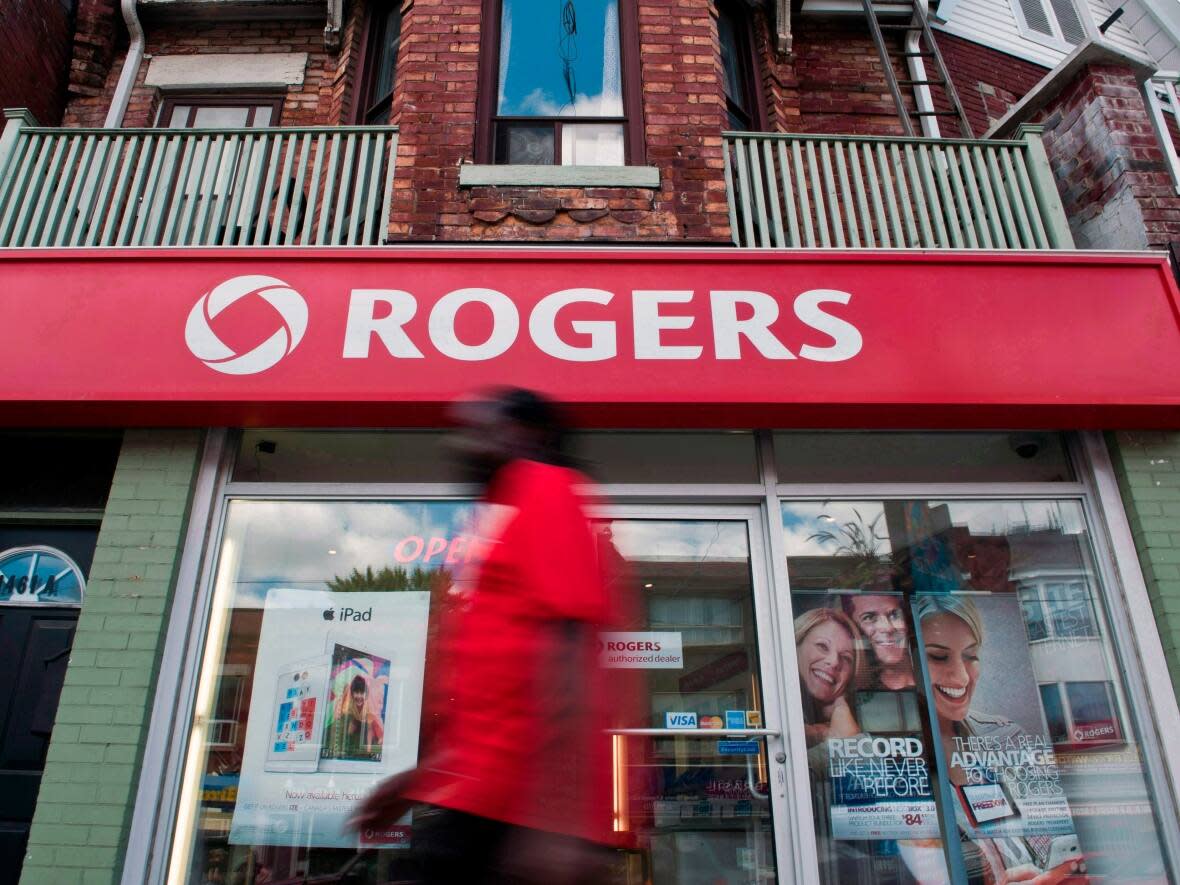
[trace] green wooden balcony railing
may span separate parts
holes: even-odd
[[[0,139],[0,247],[377,245],[385,242],[398,134],[395,127],[349,127],[218,129],[68,129],[35,127],[26,111],[11,111]]]
[[[1071,249],[1074,243],[1040,136],[1041,127],[1023,127],[1019,140],[990,141],[726,132],[724,177],[729,195],[729,217],[734,244],[743,247],[802,248]]]

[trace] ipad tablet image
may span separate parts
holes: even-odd
[[[1007,787],[1001,782],[973,784],[960,786],[959,790],[966,810],[973,826],[979,828],[996,821],[1006,820],[1019,816],[1020,812]]]
[[[270,732],[267,736],[267,757],[264,769],[270,771],[313,772],[318,766],[328,666],[327,659],[319,658],[291,663],[281,667],[276,678]]]
[[[383,758],[385,735],[391,702],[390,681],[391,662],[389,658],[334,642],[327,685],[327,702],[323,716],[323,736],[320,748],[320,771],[365,770],[380,766]]]

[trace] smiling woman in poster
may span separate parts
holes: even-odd
[[[1042,836],[1026,838],[1014,832],[989,838],[972,838],[968,831],[962,788],[971,781],[971,774],[963,764],[953,764],[955,759],[969,755],[961,751],[974,738],[999,739],[982,743],[1004,748],[1031,738],[1020,726],[1007,718],[971,709],[972,701],[983,671],[984,632],[982,619],[974,601],[967,595],[946,593],[921,595],[914,600],[915,617],[920,626],[941,742],[949,769],[946,773],[960,800],[957,811],[964,862],[969,882],[996,885],[1011,882],[1028,882],[1045,885],[1066,881],[1085,882],[1090,878],[1079,874],[1082,857],[1077,853],[1076,836]],[[936,841],[899,842],[900,852],[911,872],[922,882],[946,881],[941,848]],[[1016,800],[1013,818],[1024,810]],[[1071,854],[1071,859],[1061,860],[1062,853]]]
[[[794,622],[795,640],[802,693],[807,746],[812,747],[824,744],[829,737],[853,737],[860,732],[854,713],[851,695],[861,663],[858,631],[848,617],[841,612],[826,608],[816,608],[801,614]]]

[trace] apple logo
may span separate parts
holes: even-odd
[[[335,614],[334,609],[328,609],[323,612],[322,616],[324,620],[329,621],[333,621],[335,618]]]

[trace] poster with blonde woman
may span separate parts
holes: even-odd
[[[906,715],[906,708],[917,709],[913,697],[913,676],[909,669],[908,632],[898,596],[847,591],[814,596],[815,607],[801,613],[795,621],[795,637],[809,761],[818,795],[823,795],[830,839],[846,842],[880,841],[938,836],[938,821],[933,799],[931,771],[916,715]],[[896,689],[883,685],[885,681],[899,684]]]
[[[944,796],[953,797],[964,862],[970,878],[986,882],[1029,881],[1047,884],[1065,880],[1085,882],[1084,861],[1057,764],[1054,747],[1043,726],[1036,679],[1034,675],[1018,599],[1011,595],[934,593],[914,596],[913,608],[928,677],[927,696],[935,714],[945,777]]]

